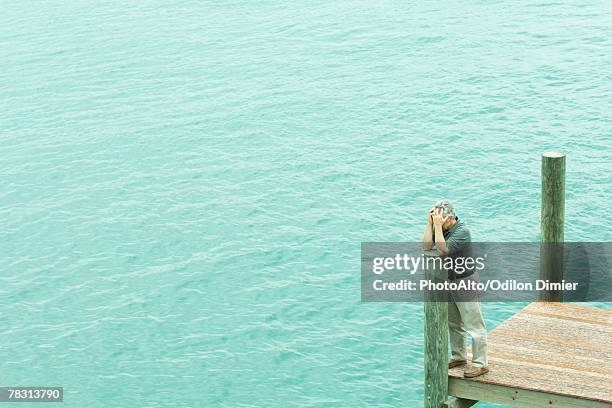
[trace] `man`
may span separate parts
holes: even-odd
[[[472,337],[472,348],[473,354],[472,367],[464,369],[464,377],[471,378],[479,376],[488,372],[487,349],[487,333],[478,300],[465,302],[461,300],[461,293],[450,292],[448,303],[448,321],[451,349],[451,358],[449,362],[449,368],[467,365],[466,350],[467,333]],[[429,251],[434,244],[440,256],[453,258],[460,257],[471,257],[471,237],[467,226],[456,216],[452,203],[448,200],[442,200],[437,202],[433,208],[428,211],[428,222],[422,238],[422,248]],[[473,268],[460,274],[453,270],[449,270],[449,280],[466,279],[466,278],[475,279]]]

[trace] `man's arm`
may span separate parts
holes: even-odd
[[[443,232],[442,225],[446,222],[449,217],[448,216],[444,216],[441,209],[434,212],[432,217],[434,226],[435,234],[435,241],[437,250],[439,254],[443,256],[448,255],[449,251]]]
[[[428,221],[424,233],[422,237],[422,248],[425,250],[429,250],[432,248],[433,244],[433,222],[432,218],[433,212],[433,208],[428,211]]]
[[[448,255],[449,251],[447,244],[445,240],[442,228],[442,224],[435,224],[435,237],[436,247],[438,251],[439,255],[443,256]]]

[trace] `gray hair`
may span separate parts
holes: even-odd
[[[443,215],[446,216],[455,216],[455,211],[453,205],[451,201],[446,199],[442,199],[436,203],[434,207],[437,209],[442,209]]]

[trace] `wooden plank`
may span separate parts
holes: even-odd
[[[492,384],[488,384],[466,379],[449,378],[449,394],[455,397],[480,400],[499,404],[503,404],[514,407],[523,407],[527,408],[538,407],[565,408],[610,408],[610,404],[605,402],[595,401],[572,397],[557,395],[544,392],[534,391]]]
[[[508,333],[508,336],[503,336],[498,332],[493,340],[495,344],[508,349],[515,349],[518,353],[530,350],[535,353],[544,358],[549,358],[553,359],[560,355],[551,345],[558,346],[562,346],[566,348],[568,353],[571,353],[575,359],[582,361],[586,364],[590,364],[593,360],[597,360],[593,351],[602,350],[601,346],[597,344],[593,344],[588,347],[581,347],[571,343],[560,341],[553,338],[545,343],[533,341],[538,337],[527,333],[518,335],[505,331],[501,333]]]
[[[536,350],[532,347],[520,347],[514,342],[502,343],[504,342],[496,342],[496,346],[503,345],[509,345],[504,351],[498,351],[500,347],[496,347],[496,350],[491,352],[491,356],[497,360],[536,367],[543,367],[552,374],[558,371],[571,373],[575,371],[586,375],[604,377],[610,374],[609,368],[601,365],[601,360],[591,356],[582,357],[572,356],[573,360],[567,360],[565,356],[561,355],[550,350]]]
[[[581,317],[599,319],[603,319],[609,323],[612,315],[612,310],[600,309],[577,304],[567,303],[562,304],[551,302],[533,302],[523,309],[524,312],[535,313],[533,312],[558,314],[570,317],[579,318]]]
[[[491,336],[493,341],[497,337],[505,335],[510,339],[525,339],[534,342],[539,342],[545,345],[550,345],[565,349],[576,348],[589,352],[593,355],[593,352],[605,353],[608,349],[608,346],[600,342],[588,339],[582,344],[577,344],[574,337],[569,333],[558,333],[557,337],[550,333],[546,336],[544,336],[539,332],[529,331],[529,328],[533,328],[531,324],[526,326],[524,331],[518,332],[513,328],[502,328],[494,334],[496,336]]]
[[[612,326],[612,310],[599,309],[595,308],[572,304],[563,304],[547,302],[534,302],[522,310],[523,314],[538,315],[548,317],[552,317],[561,319],[572,320],[580,322]]]

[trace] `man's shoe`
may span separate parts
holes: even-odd
[[[473,368],[467,369],[464,372],[464,377],[467,378],[472,378],[477,377],[486,373],[490,371],[489,370],[488,367],[480,367],[476,368],[472,367]]]
[[[466,365],[467,361],[465,360],[461,360],[451,359],[450,361],[449,359],[448,368],[454,368],[454,367]]]

